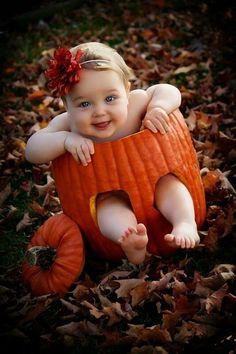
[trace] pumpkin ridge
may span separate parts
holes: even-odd
[[[184,173],[177,176],[185,185],[188,189],[193,199],[195,212],[196,216],[196,222],[201,225],[201,220],[203,220],[205,216],[205,201],[203,187],[200,175],[197,171],[199,168],[199,164],[195,148],[194,147],[193,142],[186,123],[183,117],[181,120],[178,116],[178,113],[172,113],[178,125],[184,134],[184,138],[183,143],[180,139],[179,134],[176,134],[176,138],[179,142],[181,153],[184,159],[182,160],[185,162],[188,175],[187,180],[183,179]],[[183,155],[181,145],[184,146],[185,155]],[[185,157],[186,153],[188,155]],[[196,177],[196,172],[198,173]],[[201,211],[201,213],[198,212]]]
[[[138,134],[134,140],[125,140],[123,144],[123,147],[126,158],[128,163],[127,164],[129,167],[129,172],[132,176],[132,181],[128,182],[131,183],[135,184],[135,189],[136,195],[134,199],[138,197],[138,201],[137,203],[141,204],[143,207],[143,201],[142,194],[141,190],[138,194],[137,192],[139,189],[135,176],[135,173],[134,168],[136,169],[137,165],[135,164],[135,167],[130,158],[130,152],[126,153],[127,146],[129,146],[129,152],[132,148],[132,156],[133,160],[135,160],[139,161],[139,162],[141,166],[141,160],[139,160],[138,145],[139,147],[140,139],[141,141],[142,146],[144,145],[142,140],[140,138],[140,134]],[[136,218],[138,218],[138,215],[136,215],[136,209],[137,209],[135,201],[129,193],[130,202],[132,206],[134,213],[135,211]],[[144,223],[146,223],[146,217],[142,207],[142,215],[139,215],[139,216]],[[138,160],[137,157],[136,156],[138,156]]]
[[[186,153],[188,154],[188,158],[186,158],[186,162],[188,170],[188,174],[190,181],[186,187],[189,189],[192,196],[194,203],[195,209],[196,211],[199,207],[199,200],[200,202],[198,190],[199,192],[199,190],[198,186],[200,181],[199,182],[193,172],[193,168],[195,168],[195,165],[198,164],[197,156],[195,152],[190,133],[188,135],[186,129],[183,129],[184,138],[184,142]],[[177,139],[180,140],[180,139],[177,135]],[[184,120],[183,124],[186,124]],[[187,126],[186,127],[188,130]]]
[[[133,151],[136,155],[137,157],[136,159],[139,163],[139,167],[141,164],[144,171],[146,168],[145,163],[143,163],[142,158],[140,154],[139,148],[140,144],[141,143],[150,156],[150,152],[146,147],[145,142],[144,144],[145,137],[142,137],[142,134],[138,134],[135,139],[129,141],[130,145],[132,145]],[[141,212],[142,210],[142,217],[141,215],[142,220],[145,225],[146,226],[148,222],[146,212],[145,214],[144,209],[146,202],[146,200],[144,200],[142,191],[141,190],[138,194],[142,207]],[[150,190],[146,193],[152,193],[153,195],[154,191],[152,189],[152,185],[150,177],[148,173],[147,173],[143,175],[148,181],[143,187],[143,188],[147,188]],[[138,186],[136,182],[135,175],[132,167],[132,172],[133,180],[135,180],[136,186],[136,190],[139,190]],[[129,165],[133,166],[133,164],[130,158],[129,154],[127,154]],[[134,209],[135,211],[135,207],[134,205]]]

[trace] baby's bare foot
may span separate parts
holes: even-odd
[[[129,227],[127,231],[125,231],[124,235],[122,235],[118,242],[119,242],[129,261],[134,264],[139,264],[143,262],[145,258],[146,251],[146,247],[148,240],[147,232],[146,227],[142,224],[138,224],[136,229],[132,227]]]
[[[196,224],[186,223],[180,223],[174,227],[171,233],[172,234],[167,234],[165,235],[165,239],[169,244],[169,245],[173,247],[186,248],[193,248],[200,243],[200,239],[197,231]]]

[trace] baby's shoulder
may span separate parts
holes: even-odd
[[[61,130],[65,131],[69,131],[70,129],[68,116],[67,112],[64,112],[54,117],[50,122],[47,128],[51,131],[61,131]]]
[[[146,112],[146,110],[148,105],[149,99],[146,91],[141,89],[137,89],[132,91],[131,91],[129,95],[129,114],[130,116],[139,117],[139,120]]]
[[[131,100],[137,100],[135,99],[140,100],[140,99],[143,100],[147,100],[148,98],[148,96],[146,90],[142,89],[137,89],[130,91],[129,98]]]

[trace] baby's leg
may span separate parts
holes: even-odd
[[[156,185],[155,196],[155,202],[158,209],[173,226],[171,234],[165,235],[165,239],[172,247],[191,248],[196,246],[200,241],[195,220],[194,205],[190,194],[185,185],[176,177],[174,175],[168,174],[160,179]]]
[[[120,244],[129,261],[135,264],[139,264],[144,261],[146,252],[146,247],[148,240],[146,228],[143,224],[138,224],[136,218],[127,201],[123,198],[116,195],[109,194],[108,196],[97,197],[97,219],[99,228],[102,234],[113,241]]]

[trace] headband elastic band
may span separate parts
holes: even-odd
[[[108,60],[104,60],[106,59],[102,60],[104,59],[97,59],[93,60],[90,60],[78,63],[81,65],[93,62],[98,62],[96,63],[103,62],[109,62],[107,63],[111,62]]]

